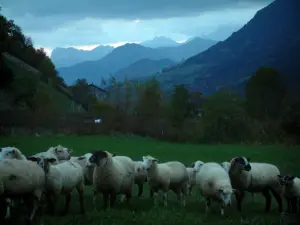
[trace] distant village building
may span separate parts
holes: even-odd
[[[90,90],[93,95],[95,95],[98,100],[103,100],[107,98],[109,93],[109,92],[93,84],[90,84],[89,87]]]

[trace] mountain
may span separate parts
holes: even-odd
[[[100,59],[112,51],[114,48],[110,46],[99,46],[90,51],[84,50],[79,50],[71,47],[67,48],[56,48],[52,51],[51,58],[52,61],[56,67],[56,68],[63,67],[71,66],[76,64],[80,62],[87,61],[98,60]]]
[[[180,65],[171,70],[160,75],[159,80],[163,82],[164,88],[168,88],[177,83],[192,85],[205,94],[210,94],[222,87],[227,87],[244,85],[246,80],[261,66],[273,67],[283,74],[286,82],[290,85],[296,88],[299,83],[300,60],[299,56],[300,48],[300,0],[276,0],[264,8],[258,11],[252,19],[238,31],[233,33],[229,38],[216,44],[205,51],[190,58]]]
[[[190,39],[186,42],[178,46],[174,47],[162,47],[156,49],[165,55],[167,59],[168,58],[175,61],[181,61],[199,53],[203,51],[216,44],[218,42],[212,40],[200,38],[201,37],[195,37]]]
[[[216,30],[212,32],[202,36],[204,38],[218,41],[222,41],[228,38],[232,33],[237,31],[238,30],[243,26],[239,25],[229,24],[227,25],[223,25],[219,26]]]
[[[180,45],[180,43],[178,43],[175,41],[169,38],[162,36],[158,36],[151,40],[145,41],[139,44],[145,47],[155,48],[162,47],[172,47]]]
[[[96,84],[100,83],[101,76],[105,79],[109,78],[109,74],[113,74],[120,69],[126,67],[135,62],[141,59],[145,58],[155,60],[167,58],[162,53],[155,50],[155,49],[144,47],[140,45],[136,44],[126,44],[114,49],[112,52],[105,56],[101,59],[96,61],[90,61],[82,62],[70,67],[62,67],[57,69],[59,73],[64,79],[67,84],[72,84],[76,79],[81,78],[86,78],[90,82],[92,82]]]
[[[137,79],[143,77],[149,76],[158,72],[161,72],[161,70],[167,67],[171,66],[175,64],[175,62],[169,59],[151,60],[153,59],[142,59],[138,61],[137,61],[130,65],[117,71],[114,75],[115,79],[123,81],[126,75],[127,79]]]

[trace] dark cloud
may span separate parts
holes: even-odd
[[[36,17],[59,16],[59,15],[70,16],[76,19],[87,17],[91,17],[107,19],[134,19],[139,18],[143,19],[191,16],[196,13],[212,10],[219,10],[225,7],[236,7],[248,5],[265,5],[273,1],[271,0],[69,0],[71,1],[63,0],[1,0],[3,7],[9,10],[9,15],[14,17],[18,16],[21,17],[30,14]]]

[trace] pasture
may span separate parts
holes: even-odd
[[[71,202],[71,206],[69,214],[63,217],[58,215],[54,217],[44,215],[42,218],[42,225],[52,225],[56,224],[65,225],[100,225],[104,224],[108,225],[139,224],[151,225],[158,224],[170,225],[201,224],[209,224],[214,225],[221,224],[225,225],[234,224],[241,224],[241,217],[243,217],[244,222],[248,224],[279,224],[280,215],[277,210],[277,206],[274,198],[272,198],[272,207],[269,213],[264,212],[265,199],[259,193],[253,197],[248,193],[245,198],[242,208],[242,213],[237,213],[235,203],[232,207],[225,210],[225,216],[221,217],[218,203],[213,205],[213,210],[206,215],[204,201],[195,188],[192,195],[188,197],[187,205],[184,209],[177,200],[172,192],[169,192],[169,197],[168,207],[166,210],[162,205],[158,207],[153,207],[153,202],[149,197],[149,192],[148,185],[145,183],[143,197],[140,198],[136,197],[137,193],[136,186],[134,190],[132,202],[129,208],[126,203],[118,203],[114,209],[103,211],[101,197],[98,198],[98,212],[93,211],[93,200],[91,187],[86,187],[85,196],[86,215],[79,215],[79,204],[76,191],[74,191]],[[54,136],[52,137],[0,137],[0,146],[14,146],[20,149],[25,155],[29,155],[46,150],[51,146],[55,146],[60,144],[69,148],[73,149],[73,155],[80,155],[87,152],[101,149],[116,153],[118,155],[125,155],[130,157],[134,160],[142,160],[142,156],[149,154],[157,158],[162,162],[166,161],[177,160],[183,162],[186,166],[199,159],[205,162],[210,161],[214,161],[219,162],[228,161],[235,156],[241,155],[250,157],[252,161],[261,161],[273,163],[278,166],[282,173],[292,173],[299,176],[300,168],[299,160],[300,158],[300,147],[269,146],[229,145],[203,145],[179,144],[157,141],[145,138],[133,137],[120,137],[86,136],[81,137],[69,136]],[[57,214],[62,210],[65,198],[61,198],[56,207]],[[284,209],[287,207],[284,201]]]

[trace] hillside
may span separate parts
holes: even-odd
[[[125,76],[129,79],[136,79],[144,77],[149,76],[157,72],[160,72],[162,69],[175,64],[175,62],[171,60],[167,59],[154,60],[148,59],[142,59],[130,65],[117,71],[114,75],[114,77],[118,80],[124,80]]]
[[[169,38],[162,36],[158,36],[154,38],[155,39],[145,41],[139,44],[145,47],[155,48],[162,47],[172,47],[180,45],[180,44],[173,40]]]
[[[192,84],[199,90],[206,94],[210,94],[224,86],[231,86],[242,85],[260,66],[269,66],[278,69],[284,76],[289,85],[295,85],[299,82],[300,60],[299,56],[300,48],[300,1],[296,0],[277,0],[266,7],[258,11],[254,17],[244,26],[224,41],[220,42],[203,52],[190,58],[177,68],[162,74],[158,79],[164,83],[165,89],[176,83]]]
[[[169,59],[178,62],[184,58],[187,58],[209,48],[211,46],[216,43],[215,41],[207,40],[199,38],[195,38],[195,39],[187,43],[182,44],[176,47],[150,48],[137,44],[127,44],[116,48],[110,53],[101,59],[96,61],[90,61],[82,62],[72,66],[68,67],[62,67],[57,69],[61,77],[63,77],[67,84],[71,84],[79,78],[86,78],[90,82],[96,83],[96,84],[100,82],[101,76],[106,79],[110,77],[108,75],[116,73],[120,69],[124,68],[137,61],[143,59],[157,60],[164,59]]]
[[[89,61],[98,60],[102,58],[113,50],[114,48],[110,46],[99,46],[90,51],[84,50],[79,50],[71,47],[69,48],[56,48],[52,51],[51,55],[51,59],[54,64],[55,64],[56,68],[63,67],[71,66],[84,61]]]
[[[195,37],[188,41],[178,46],[174,47],[165,47],[157,48],[158,51],[165,54],[166,58],[168,58],[175,61],[182,61],[205,50],[217,43],[217,41],[206,39],[204,39],[199,37]]]
[[[76,79],[81,78],[86,78],[90,82],[92,82],[96,84],[100,83],[101,77],[108,78],[110,74],[114,74],[116,72],[120,69],[125,67],[141,59],[146,58],[156,60],[165,58],[163,54],[151,48],[144,47],[140,45],[136,44],[126,44],[115,49],[110,53],[101,59],[102,60],[84,62],[77,64],[71,67],[58,68],[59,74],[63,77],[67,84],[73,83]]]

